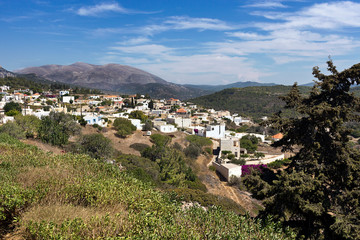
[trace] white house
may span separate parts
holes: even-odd
[[[144,124],[141,124],[141,120],[139,119],[129,119],[133,125],[138,129],[136,130],[142,130]]]
[[[75,97],[73,96],[63,96],[62,99],[63,102],[66,103],[70,103],[70,100],[72,104],[75,100]]]
[[[192,124],[192,120],[189,118],[182,117],[178,117],[174,115],[168,115],[166,121],[171,124],[175,124],[180,128],[189,128]]]
[[[221,125],[208,125],[206,128],[205,133],[205,137],[213,138],[216,139],[220,139],[225,137],[225,125],[223,124],[219,124]]]
[[[14,121],[14,117],[12,116],[5,116],[7,115],[3,116],[4,117],[0,119],[1,120],[3,124],[5,124],[10,121]]]
[[[88,124],[90,125],[97,124],[100,126],[104,126],[104,121],[103,121],[101,116],[97,115],[96,115],[88,114],[90,115],[85,115],[83,118],[87,123]]]
[[[164,124],[166,125],[156,125],[155,127],[161,132],[165,133],[169,133],[176,132],[177,130],[177,129],[174,125],[170,125]]]

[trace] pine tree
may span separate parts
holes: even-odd
[[[313,74],[317,80],[315,85],[308,96],[301,96],[295,83],[289,94],[282,98],[286,103],[286,107],[297,112],[299,117],[283,118],[280,113],[273,117],[269,122],[271,126],[281,131],[284,135],[283,139],[274,143],[274,147],[282,147],[282,151],[292,151],[296,146],[300,149],[292,158],[289,168],[282,172],[272,188],[268,199],[265,203],[266,208],[265,212],[273,214],[276,218],[281,220],[286,224],[299,229],[299,235],[303,235],[307,239],[360,239],[360,152],[349,145],[349,131],[344,124],[348,122],[359,122],[360,99],[350,92],[350,86],[360,83],[360,64],[355,65],[341,72],[337,71],[330,59],[327,63],[331,75],[323,75],[317,66],[313,68]]]

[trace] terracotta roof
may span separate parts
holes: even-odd
[[[186,113],[187,111],[183,108],[178,109],[176,112],[179,113]]]
[[[283,138],[283,134],[279,133],[277,134],[272,136],[273,139],[282,139]]]

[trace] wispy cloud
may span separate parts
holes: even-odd
[[[78,15],[83,16],[97,16],[100,14],[107,12],[112,12],[125,13],[125,14],[130,12],[130,11],[124,8],[117,3],[102,3],[97,5],[91,6],[86,6],[79,8],[76,12]]]
[[[206,18],[193,18],[185,16],[171,16],[166,19],[158,24],[154,24],[137,27],[117,28],[99,28],[92,31],[92,34],[96,36],[101,36],[109,34],[137,34],[145,36],[152,36],[163,32],[177,30],[189,30],[193,29],[201,31],[209,30],[214,31],[225,31],[234,30],[238,27],[229,24],[225,22],[218,19]]]
[[[146,11],[142,11],[125,8],[119,4],[115,2],[111,3],[103,3],[91,6],[84,6],[80,8],[75,11],[77,15],[84,16],[99,16],[106,13],[111,12],[119,13],[124,14],[151,14],[156,13],[159,11],[150,12]]]
[[[335,2],[316,4],[298,12],[294,13],[262,12],[254,12],[255,15],[260,15],[272,20],[278,20],[282,22],[278,23],[263,23],[257,25],[261,28],[265,30],[272,30],[288,28],[305,29],[303,28],[320,29],[326,29],[330,30],[339,29],[345,27],[360,27],[360,3],[345,1],[343,2]]]
[[[210,30],[221,31],[226,30],[230,30],[236,28],[233,26],[231,26],[225,22],[218,19],[206,18],[193,18],[185,16],[173,16],[164,22],[164,24],[169,26],[169,28],[173,29],[182,30],[191,29]]]
[[[243,7],[247,7],[262,8],[286,8],[288,7],[280,2],[282,1],[263,1],[261,2],[262,1],[246,5]]]

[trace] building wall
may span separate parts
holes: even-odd
[[[221,138],[220,145],[220,150],[223,151],[231,151],[233,155],[234,154],[236,158],[239,158],[240,156],[240,142],[239,138],[233,137],[229,137],[227,138]]]
[[[232,177],[230,176],[241,177],[242,173],[242,168],[240,165],[230,164],[221,164],[214,162],[213,161],[213,165],[220,174],[228,181]]]
[[[206,134],[205,136],[210,138],[219,139],[225,137],[225,125],[208,125],[206,129]]]

